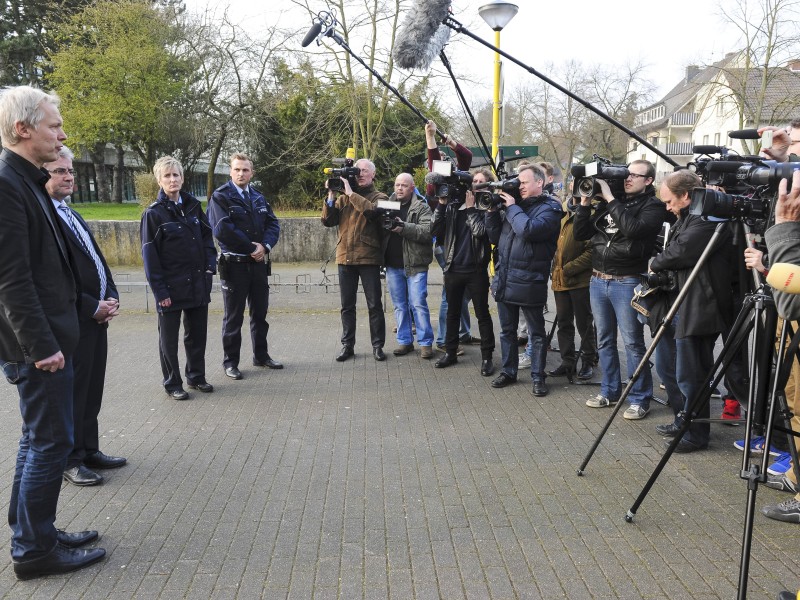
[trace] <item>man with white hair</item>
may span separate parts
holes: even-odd
[[[412,313],[422,359],[432,358],[433,333],[427,301],[427,285],[428,269],[433,258],[432,239],[430,230],[432,212],[427,203],[415,193],[414,178],[408,173],[401,173],[396,177],[393,194],[388,200],[400,202],[399,214],[383,226],[389,230],[383,241],[387,283],[394,307],[397,324],[397,347],[392,353],[397,356],[403,356],[413,351]]]
[[[349,180],[341,177],[343,192],[337,196],[328,188],[328,195],[323,207],[322,222],[325,227],[339,226],[339,233],[336,254],[338,269],[341,305],[341,316],[343,331],[341,339],[342,347],[335,359],[340,363],[354,356],[356,325],[356,301],[359,278],[362,284],[368,307],[370,333],[374,360],[383,362],[386,358],[383,348],[385,341],[385,320],[381,297],[380,269],[383,259],[381,252],[382,237],[380,220],[375,210],[378,201],[388,199],[385,194],[376,190],[373,183],[376,173],[375,165],[370,160],[362,158],[353,165],[359,170],[354,190]]]
[[[5,258],[0,265],[0,356],[7,382],[17,386],[23,423],[9,505],[9,524],[12,530],[11,551],[14,571],[19,580],[73,571],[95,563],[105,556],[105,550],[77,548],[99,537],[96,531],[68,533],[57,530],[54,524],[65,463],[73,444],[73,355],[79,339],[76,280],[67,242],[54,206],[45,187],[49,175],[41,169],[44,164],[56,160],[66,138],[58,106],[59,98],[28,86],[5,89],[0,97],[0,138],[3,148],[0,158],[0,203],[4,210],[0,224],[0,252]]]

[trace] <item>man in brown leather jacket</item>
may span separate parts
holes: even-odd
[[[382,361],[386,359],[383,349],[385,338],[385,321],[381,297],[380,269],[382,262],[382,230],[380,220],[375,212],[378,200],[387,200],[387,195],[374,189],[375,166],[370,160],[361,158],[354,165],[360,170],[355,191],[347,179],[342,178],[344,190],[337,198],[331,189],[323,206],[322,223],[327,227],[340,226],[336,251],[341,302],[342,336],[342,349],[335,359],[341,363],[354,355],[356,324],[356,301],[359,278],[363,287],[368,309],[371,341],[375,360]]]

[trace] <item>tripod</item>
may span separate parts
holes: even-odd
[[[717,225],[709,242],[689,276],[686,282],[653,337],[651,344],[628,382],[602,430],[595,440],[582,463],[577,470],[577,475],[582,476],[585,469],[616,416],[622,407],[634,384],[645,368],[649,368],[649,360],[673,319],[687,295],[690,288],[715,248],[727,223],[721,222]]]

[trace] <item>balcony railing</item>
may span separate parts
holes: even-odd
[[[667,155],[678,156],[688,156],[692,155],[692,143],[688,142],[682,142],[680,143],[675,143],[661,144],[658,148]]]
[[[696,113],[674,113],[671,118],[671,126],[689,126],[694,125],[696,117]]]

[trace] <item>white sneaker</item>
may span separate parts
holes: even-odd
[[[642,405],[632,405],[627,408],[623,414],[623,418],[630,420],[639,420],[645,418],[649,411],[649,408],[645,409]]]
[[[531,365],[531,358],[524,353],[520,353],[518,363],[519,367],[530,367]]]
[[[607,407],[617,402],[612,402],[607,398],[601,394],[599,394],[594,398],[592,398],[586,401],[586,406],[594,408],[600,408]]]

